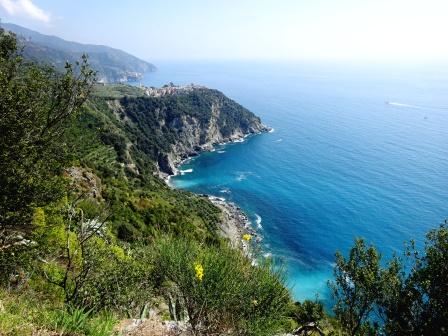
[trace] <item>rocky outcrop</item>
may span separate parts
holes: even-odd
[[[101,195],[102,191],[101,183],[99,179],[95,174],[88,170],[84,168],[78,167],[71,167],[64,170],[64,175],[69,178],[70,182],[71,189],[76,193],[99,200],[103,200]]]
[[[181,86],[175,86],[171,84],[160,88],[142,88],[147,97],[123,98],[120,103],[125,116],[138,131],[136,138],[140,142],[136,145],[148,154],[152,155],[160,173],[170,175],[177,174],[176,166],[184,160],[205,151],[211,151],[216,145],[243,140],[248,135],[269,131],[270,129],[261,123],[261,119],[245,108],[218,91],[195,85]]]
[[[171,147],[171,151],[163,155],[159,161],[159,169],[163,172],[171,175],[176,173],[176,166],[184,160],[190,157],[196,156],[202,152],[212,150],[216,145],[243,140],[246,136],[269,131],[269,128],[262,124],[259,118],[254,115],[246,116],[228,132],[224,133],[222,130],[222,120],[226,119],[225,112],[222,111],[223,103],[218,100],[211,103],[210,114],[210,118],[206,124],[201,123],[198,118],[187,115],[183,115],[175,119],[169,123],[169,127],[177,130],[178,138],[176,142]]]

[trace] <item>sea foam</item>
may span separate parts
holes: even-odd
[[[184,169],[186,170],[181,170],[179,171],[181,175],[184,175],[188,173],[192,173],[193,171],[193,169]]]
[[[262,228],[262,224],[261,226],[262,219],[260,215],[256,214],[255,215],[256,219],[255,222],[257,226],[258,229],[261,229]]]

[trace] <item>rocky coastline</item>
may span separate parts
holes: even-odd
[[[158,161],[158,171],[155,173],[168,184],[171,177],[179,175],[180,172],[179,167],[194,158],[205,152],[213,152],[217,146],[221,146],[233,143],[240,143],[245,141],[248,137],[263,133],[269,133],[273,131],[273,128],[261,124],[260,128],[256,130],[252,130],[248,133],[244,133],[238,132],[230,137],[217,142],[210,142],[200,145],[195,145],[193,149],[179,153],[175,151],[167,154],[162,154],[158,155],[163,158],[162,162]]]
[[[223,219],[219,228],[221,236],[228,239],[233,248],[241,249],[245,254],[251,257],[251,245],[259,242],[263,239],[256,230],[252,226],[252,222],[239,206],[232,202],[229,202],[222,198],[208,195],[204,195],[216,206],[222,211]],[[246,241],[243,237],[248,234],[252,239]]]
[[[222,211],[222,221],[219,227],[219,234],[223,237],[228,239],[231,247],[240,249],[248,256],[252,258],[251,246],[262,241],[262,236],[253,228],[252,223],[248,216],[238,205],[223,198],[211,195],[201,194],[200,196],[205,197]],[[170,188],[174,188],[170,181],[171,177],[180,174],[179,166],[204,152],[214,151],[215,146],[238,142],[242,142],[249,136],[273,131],[273,129],[263,125],[262,129],[255,133],[249,133],[233,139],[226,139],[225,141],[212,145],[201,146],[199,150],[192,155],[190,153],[174,163],[173,175],[158,171],[159,177],[163,179]],[[245,235],[249,235],[250,239],[244,239]]]

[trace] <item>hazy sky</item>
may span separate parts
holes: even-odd
[[[66,39],[97,44],[104,44],[122,49],[148,60],[175,59],[347,59],[384,61],[391,60],[448,60],[448,0],[220,0],[129,0],[123,1],[107,0],[0,0],[0,16],[3,21],[17,23],[44,33],[57,35]]]

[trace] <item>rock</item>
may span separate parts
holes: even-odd
[[[99,200],[102,199],[102,189],[100,179],[90,171],[80,167],[73,167],[67,168],[64,172],[65,176],[71,180],[71,186],[76,190],[81,193],[85,195]]]
[[[157,161],[158,166],[160,171],[170,175],[175,175],[177,171],[177,170],[169,154],[161,153],[160,152]]]

